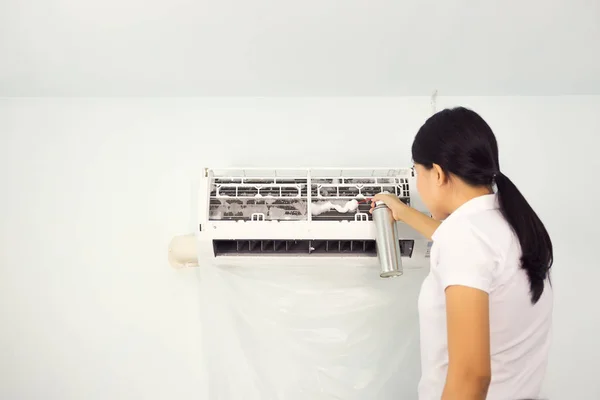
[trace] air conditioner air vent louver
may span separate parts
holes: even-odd
[[[248,255],[248,256],[257,255],[262,256],[272,254],[283,255],[287,254],[292,255],[350,255],[375,256],[377,255],[375,240],[271,240],[267,239],[253,240],[241,240],[228,239],[224,240],[213,240],[213,244],[215,256]],[[414,245],[414,240],[400,240],[401,255],[411,258]]]

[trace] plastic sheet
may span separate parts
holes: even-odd
[[[299,267],[281,266],[260,268],[242,267],[221,268],[205,266],[199,269],[202,298],[201,313],[203,332],[201,337],[210,400],[368,400],[416,399],[418,379],[420,374],[417,305],[417,295],[426,270],[409,270],[401,277],[381,280],[377,269],[333,265],[327,268],[309,266]]]

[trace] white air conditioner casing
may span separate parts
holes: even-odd
[[[274,169],[245,168],[241,169],[214,169],[206,168],[200,182],[198,197],[198,223],[195,235],[199,265],[209,264],[225,266],[301,265],[341,263],[347,265],[378,266],[375,242],[375,225],[369,212],[370,203],[367,199],[380,192],[395,193],[402,201],[427,214],[416,190],[413,168],[384,168],[360,169],[356,168]],[[397,222],[397,230],[400,241],[404,268],[420,268],[428,265],[430,241],[404,223]],[[330,211],[323,211],[330,206],[334,208]]]

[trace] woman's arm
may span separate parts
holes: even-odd
[[[407,224],[424,236],[430,240],[433,234],[441,224],[441,222],[434,219],[409,206],[402,202],[397,196],[389,194],[378,194],[372,198],[372,211],[376,201],[382,201],[389,207],[392,212],[394,217],[397,221],[401,221]]]
[[[449,366],[442,400],[485,400],[491,379],[490,341],[489,318],[489,296],[485,291],[465,286],[454,285],[447,287],[445,292],[446,298],[447,327]]]

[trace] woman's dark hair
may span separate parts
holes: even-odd
[[[536,303],[543,293],[545,280],[548,276],[553,262],[553,246],[545,226],[516,186],[500,171],[497,139],[489,126],[475,111],[461,107],[441,111],[429,118],[419,130],[412,145],[412,157],[414,162],[430,169],[435,163],[446,172],[455,175],[470,185],[491,187],[496,183],[501,212],[516,234],[520,243],[522,252],[521,265],[528,275],[532,304]]]

